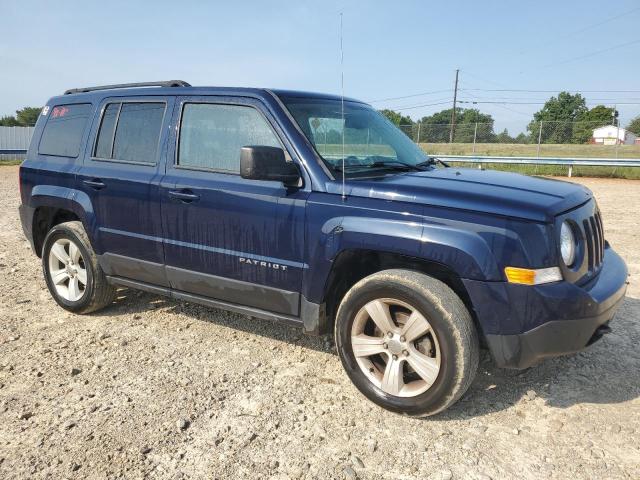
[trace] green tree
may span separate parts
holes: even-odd
[[[461,143],[472,143],[475,137],[476,143],[487,143],[495,141],[494,126],[494,120],[491,115],[482,113],[478,109],[462,109],[461,115],[457,115],[456,130],[455,128],[454,142]]]
[[[11,127],[20,125],[14,116],[4,116],[0,118],[0,126]]]
[[[598,105],[578,116],[573,128],[573,132],[572,143],[588,143],[592,137],[594,129],[603,126],[611,124],[613,119],[614,108],[603,106],[605,105]]]
[[[638,136],[640,136],[640,115],[631,120],[631,122],[627,125],[626,129],[632,133]]]
[[[463,143],[471,143],[476,136],[476,142],[482,143],[494,141],[495,137],[493,130],[494,120],[491,115],[482,113],[476,109],[470,109],[456,108],[456,124],[454,138],[454,142]],[[451,119],[452,109],[446,109],[428,116],[426,116],[419,120],[420,126],[420,135],[421,141],[435,143],[444,143],[449,141],[451,125]],[[476,132],[476,124],[479,124]]]
[[[415,122],[408,116],[405,116],[400,113],[393,110],[388,109],[384,109],[379,111],[381,113],[397,126],[404,125],[411,125]]]
[[[0,118],[0,126],[34,126],[41,112],[41,108],[35,107],[24,107],[23,109],[17,110],[15,116],[5,116]]]
[[[34,126],[42,109],[38,107],[23,107],[25,108],[16,111],[16,118],[19,124],[23,126]]]
[[[533,119],[527,127],[531,137],[536,140],[540,138],[542,143],[570,143],[573,139],[573,126],[571,122],[575,122],[579,117],[588,111],[584,97],[580,94],[572,94],[564,91],[559,93],[557,97],[552,97],[544,104],[543,108],[534,114]],[[542,133],[540,136],[540,122],[542,122]]]
[[[422,141],[430,143],[445,143],[449,141],[450,122],[452,109],[446,109],[428,116],[426,116],[419,120],[420,128],[420,137]],[[456,112],[457,115],[461,114],[462,109],[458,108]]]
[[[505,128],[502,132],[496,135],[496,139],[497,143],[515,143],[515,139],[509,135],[508,130]]]

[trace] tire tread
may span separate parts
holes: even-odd
[[[84,260],[91,262],[91,269],[93,273],[93,286],[90,300],[81,308],[73,312],[80,314],[87,314],[101,309],[112,303],[115,298],[116,290],[108,281],[99,263],[83,225],[80,221],[69,221],[57,225],[50,230],[47,236],[59,231],[69,231],[79,239],[88,253],[89,258]],[[46,257],[43,252],[43,262],[47,262]],[[45,239],[44,245],[47,245],[47,240]],[[45,275],[47,274],[45,268]]]
[[[443,282],[420,272],[401,269],[391,269],[375,273],[357,282],[347,293],[343,299],[338,311],[337,319],[341,318],[340,312],[355,294],[374,283],[383,282],[393,285],[401,285],[407,288],[418,292],[439,309],[453,328],[456,336],[455,340],[459,351],[457,365],[454,371],[456,375],[454,387],[438,407],[412,416],[421,417],[434,415],[447,409],[461,398],[471,385],[475,377],[479,362],[479,344],[478,333],[468,309],[458,295],[448,286]],[[337,348],[340,349],[338,330],[340,326],[338,320],[334,324]]]

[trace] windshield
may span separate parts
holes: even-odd
[[[421,170],[429,167],[430,159],[419,147],[385,117],[369,106],[351,101],[344,101],[344,120],[343,120],[341,100],[325,99],[297,98],[290,97],[282,99],[301,129],[328,167],[334,171],[341,173],[344,159],[345,176],[356,176],[369,175],[374,172],[387,174],[391,171]]]

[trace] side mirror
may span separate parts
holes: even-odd
[[[300,179],[300,173],[297,166],[294,163],[286,161],[284,152],[281,148],[268,146],[245,146],[241,148],[240,167],[240,171],[241,177],[246,179],[278,181],[283,183],[286,186],[297,186]]]

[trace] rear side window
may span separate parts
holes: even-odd
[[[91,113],[92,104],[71,104],[54,106],[50,112],[41,137],[38,150],[39,154],[59,156],[74,158],[79,155],[83,134]]]
[[[94,155],[95,157],[109,159],[112,155],[112,149],[113,135],[115,131],[115,127],[120,104],[113,103],[107,105],[103,114],[102,121]]]
[[[122,103],[111,103],[107,105],[104,111],[94,153],[95,158],[138,163],[154,164],[156,161],[161,130],[165,109],[165,102],[124,102]]]
[[[185,104],[183,111],[180,130],[178,157],[178,164],[185,167],[202,168],[239,174],[240,150],[242,146],[259,145],[282,147],[276,135],[264,117],[254,108],[245,106],[213,104],[193,104]]]

